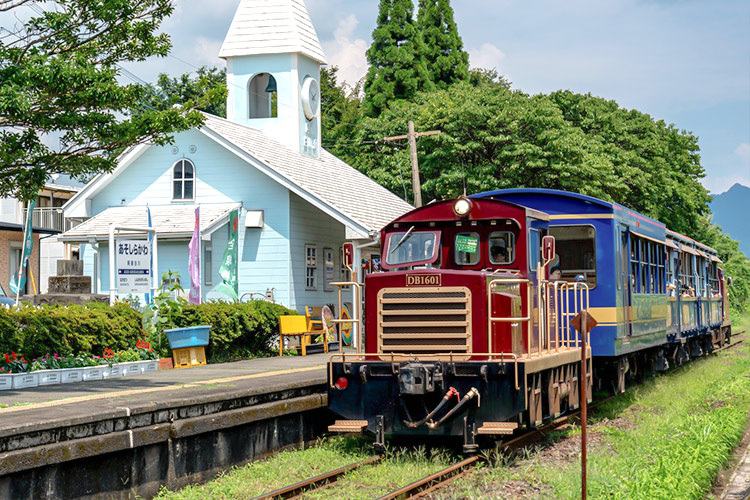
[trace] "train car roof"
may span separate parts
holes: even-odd
[[[536,188],[518,188],[516,189],[505,189],[475,194],[471,197],[511,200],[522,205],[529,204],[550,214],[551,219],[564,219],[587,218],[595,215],[612,214],[611,218],[620,220],[631,226],[632,231],[642,233],[647,237],[663,239],[666,226],[660,222],[617,203],[605,201],[591,196],[560,190]]]
[[[383,230],[391,228],[396,224],[413,222],[444,221],[449,221],[460,220],[453,211],[453,205],[456,200],[446,200],[438,202],[431,203],[415,209],[394,220],[383,228]],[[487,199],[485,200],[472,200],[476,207],[472,209],[471,216],[472,220],[487,220],[503,218],[499,216],[491,214],[487,207],[483,207],[483,202],[488,202],[505,206],[516,212],[517,216],[523,214],[524,216],[544,221],[549,221],[549,214],[531,207],[524,206],[504,200],[494,199]],[[526,221],[518,221],[524,223]]]
[[[486,198],[506,200],[514,198],[522,199],[531,196],[538,198],[548,197],[553,198],[559,201],[555,206],[551,206],[545,211],[551,215],[553,214],[558,215],[566,212],[566,208],[579,208],[585,207],[589,210],[575,213],[599,213],[606,212],[611,213],[615,204],[589,196],[576,193],[559,190],[536,188],[516,188],[512,189],[504,189],[484,192],[471,195],[470,198]],[[568,203],[559,203],[560,199],[567,200]],[[520,201],[517,203],[524,205]]]
[[[709,254],[710,257],[716,262],[723,262],[718,258],[718,254],[717,250],[709,246],[699,242],[687,236],[667,228],[666,233],[667,238],[674,240],[684,245],[693,245],[699,249]]]

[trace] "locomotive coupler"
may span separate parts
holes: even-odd
[[[432,363],[407,362],[400,364],[398,373],[399,393],[402,395],[423,395],[436,391],[436,383],[438,388],[442,388],[443,376],[442,362]]]

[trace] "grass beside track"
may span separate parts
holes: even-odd
[[[750,341],[737,347],[691,363],[679,371],[647,381],[599,408],[589,421],[588,498],[614,500],[687,500],[705,498],[721,468],[725,466],[744,434],[750,415]],[[511,465],[501,461],[458,483],[455,488],[438,494],[433,498],[535,498],[580,499],[580,427],[550,436],[556,443],[528,454]],[[734,330],[748,329],[750,317],[735,322]],[[503,496],[511,490],[513,496]]]
[[[303,450],[283,451],[265,460],[234,468],[205,484],[186,487],[176,492],[163,489],[156,498],[162,500],[191,500],[248,499],[361,460],[376,453],[367,440],[348,437],[334,437],[327,439],[321,439],[316,446]],[[349,472],[339,479],[335,488],[314,491],[304,494],[307,499],[371,499],[381,496],[398,487],[405,485],[448,466],[453,459],[440,449],[429,450],[420,447],[413,450],[399,449],[388,450],[387,458],[375,465],[365,466]]]

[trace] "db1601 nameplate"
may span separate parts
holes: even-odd
[[[441,286],[441,274],[406,274],[406,286]]]

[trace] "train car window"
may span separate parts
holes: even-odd
[[[649,293],[649,251],[648,242],[640,238],[641,258],[641,293]]]
[[[388,233],[386,236],[385,249],[386,247],[384,266],[387,270],[396,267],[402,267],[434,264],[433,263],[438,260],[440,244],[440,235],[439,231],[413,231],[412,229],[402,232]]]
[[[631,292],[636,294],[639,290],[639,285],[640,281],[638,277],[639,275],[638,245],[638,238],[632,235],[631,236],[631,272],[630,276]]]
[[[574,282],[577,275],[583,275],[589,287],[593,289],[597,283],[596,234],[595,228],[591,225],[577,225],[573,226],[558,226],[550,227],[549,233],[556,238],[556,252],[560,257],[560,264],[562,279],[569,282]]]
[[[511,264],[515,259],[515,238],[513,233],[505,231],[491,233],[489,239],[489,248],[490,262],[493,264]]]
[[[455,263],[458,265],[466,265],[464,266],[476,265],[480,259],[480,255],[479,234],[475,232],[456,233],[454,244]]]
[[[650,285],[649,289],[650,293],[655,294],[659,292],[660,288],[658,278],[658,257],[657,250],[658,248],[655,242],[649,242],[650,258],[649,281]]]

